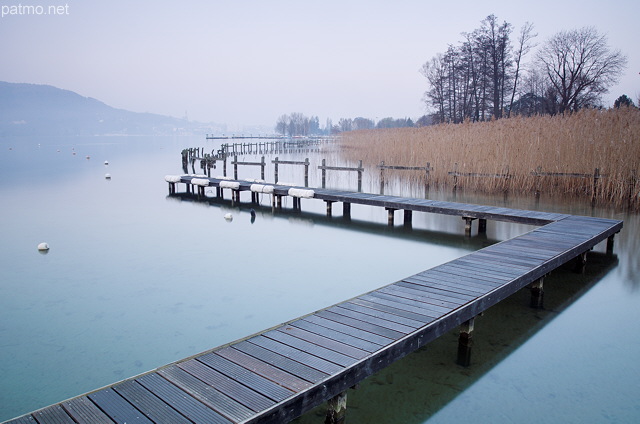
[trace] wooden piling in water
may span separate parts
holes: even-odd
[[[475,318],[471,318],[460,326],[458,345],[457,364],[467,368],[471,362],[471,352],[473,344],[473,333],[475,322]]]
[[[328,400],[328,407],[326,417],[324,423],[327,424],[344,424],[346,419],[347,397],[347,392],[345,391],[332,398]]]
[[[543,300],[544,295],[543,284],[544,277],[543,277],[533,282],[530,286],[531,297],[530,304],[531,307],[537,309],[543,309],[544,305]]]

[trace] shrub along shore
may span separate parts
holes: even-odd
[[[540,193],[593,198],[594,203],[631,207],[637,211],[640,205],[640,109],[623,107],[619,109],[599,110],[584,110],[572,114],[551,116],[517,117],[486,122],[446,124],[416,128],[404,128],[377,130],[365,130],[343,133],[340,149],[347,160],[363,160],[363,164],[373,167],[384,161],[386,165],[430,167],[428,184],[432,187],[452,187],[455,183],[459,188],[489,193],[509,192],[520,193]],[[426,179],[426,173],[405,173],[407,178],[417,181]]]

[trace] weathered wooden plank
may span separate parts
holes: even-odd
[[[438,300],[436,299],[428,293],[420,291],[416,289],[411,289],[397,283],[378,290],[378,292],[409,299],[428,304],[430,310],[439,312],[439,315],[446,313],[458,307],[463,302],[457,302],[455,303]],[[419,306],[423,307],[425,306],[421,305]]]
[[[252,356],[275,367],[283,370],[309,382],[314,383],[323,380],[328,374],[282,355],[269,350],[249,342],[245,341],[233,345],[234,349],[240,350],[242,352]]]
[[[135,423],[150,424],[152,423],[142,412],[138,410],[123,398],[111,388],[107,388],[90,394],[88,395],[89,399],[93,402],[114,421],[118,423]]]
[[[248,408],[243,404],[237,401],[232,397],[225,394],[208,385],[180,368],[176,366],[170,366],[157,371],[160,375],[181,389],[209,407],[233,422],[238,422],[248,419],[254,415],[254,411]]]
[[[46,408],[40,410],[32,414],[38,422],[44,422],[52,424],[75,424],[75,422],[60,405],[53,405]]]
[[[370,353],[379,349],[381,345],[346,334],[302,319],[290,323],[290,325],[321,336],[327,337],[345,344],[365,351]]]
[[[372,324],[324,310],[325,311],[319,311],[314,315],[331,320],[359,329],[383,336],[394,340],[402,337],[405,333],[394,330],[378,325]]]
[[[356,362],[356,359],[340,353],[300,339],[281,331],[275,330],[264,333],[263,336],[312,355],[325,360],[339,365],[343,367],[347,366]]]
[[[451,311],[451,308],[444,308],[417,300],[401,296],[401,293],[391,293],[376,291],[369,294],[368,299],[383,303],[400,309],[404,309],[416,313],[433,316],[435,319]]]
[[[17,417],[6,422],[6,424],[37,424],[37,421],[30,415],[25,415],[23,416]]]
[[[467,302],[459,298],[451,296],[440,290],[411,283],[403,280],[395,283],[388,288],[395,290],[402,290],[413,294],[428,303],[433,303],[439,306],[445,307],[451,309],[453,309]]]
[[[350,301],[350,302],[355,304],[364,306],[373,310],[385,312],[415,321],[422,322],[422,325],[432,322],[436,318],[426,315],[424,311],[420,311],[421,313],[414,312],[404,309],[404,305],[393,305],[383,299],[368,295],[363,295]]]
[[[390,329],[400,333],[407,334],[413,331],[415,327],[402,324],[382,318],[350,309],[341,307],[343,305],[338,305],[327,309],[327,311],[350,318],[351,318],[371,324]]]
[[[205,383],[227,394],[254,411],[258,411],[268,408],[273,405],[275,401],[224,375],[202,363],[194,359],[191,359],[186,361],[175,364],[179,367]]]
[[[340,304],[340,307],[358,312],[366,315],[370,315],[374,317],[401,324],[414,329],[423,326],[426,322],[412,319],[388,312],[373,308],[368,305],[364,305],[353,301],[348,301]]]
[[[382,346],[388,345],[389,343],[394,342],[392,338],[387,337],[364,330],[347,325],[343,323],[322,317],[317,314],[304,317],[304,320],[350,335]]]
[[[191,396],[156,373],[142,375],[135,380],[141,384],[165,402],[171,405],[172,407],[195,423],[205,423],[224,424],[231,423],[231,421],[206,406]]]
[[[345,344],[337,340],[300,329],[291,325],[285,325],[277,330],[301,339],[305,341],[337,352],[355,359],[361,359],[369,354],[367,351]]]
[[[148,418],[157,424],[162,423],[171,424],[192,423],[190,421],[146,389],[138,383],[132,380],[127,380],[113,387],[114,390],[144,414]]]
[[[61,403],[61,405],[74,420],[79,424],[111,424],[115,421],[112,420],[84,395]]]
[[[215,351],[217,354],[247,369],[295,392],[302,390],[311,386],[311,383],[257,359],[238,350],[231,347],[227,347]]]
[[[196,359],[223,374],[247,386],[269,398],[278,402],[292,395],[292,391],[244,368],[213,352],[197,357]]]

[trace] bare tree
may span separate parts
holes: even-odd
[[[509,103],[508,114],[508,118],[511,114],[511,112],[518,87],[520,71],[522,67],[522,58],[536,45],[532,43],[533,38],[537,37],[537,34],[533,33],[533,23],[525,22],[524,26],[521,28],[520,35],[518,39],[518,46],[514,56],[515,68],[511,99]]]
[[[585,106],[597,104],[602,94],[607,92],[609,87],[615,83],[626,66],[627,59],[619,50],[611,51],[607,44],[607,37],[599,34],[594,27],[586,27],[581,29],[559,32],[546,42],[538,53],[538,57],[558,99],[558,112],[575,111]]]

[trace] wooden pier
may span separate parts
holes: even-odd
[[[490,246],[362,295],[246,338],[205,352],[115,384],[8,421],[12,424],[38,423],[285,423],[328,400],[327,422],[340,422],[347,406],[346,390],[371,375],[454,328],[460,328],[457,361],[463,365],[469,365],[475,317],[484,311],[522,288],[531,287],[533,307],[542,307],[543,279],[547,273],[572,260],[584,264],[588,250],[607,239],[607,252],[613,251],[613,236],[622,229],[622,221],[569,215],[323,189],[310,190],[291,186],[269,186],[252,182],[190,176],[167,178],[171,193],[176,193],[176,184],[185,184],[190,192],[204,195],[203,187],[215,187],[220,196],[225,188],[237,192],[231,197],[238,202],[242,191],[269,192],[273,197],[296,196],[295,207],[300,208],[302,198],[327,201],[327,214],[334,202],[343,202],[343,215],[348,212],[352,203],[383,207],[389,211],[391,224],[394,210],[404,210],[405,220],[410,220],[413,212],[437,213],[461,216],[470,226],[473,220],[479,219],[481,232],[486,219],[533,224],[541,227],[520,236]],[[274,201],[274,206],[281,207],[281,202]]]

